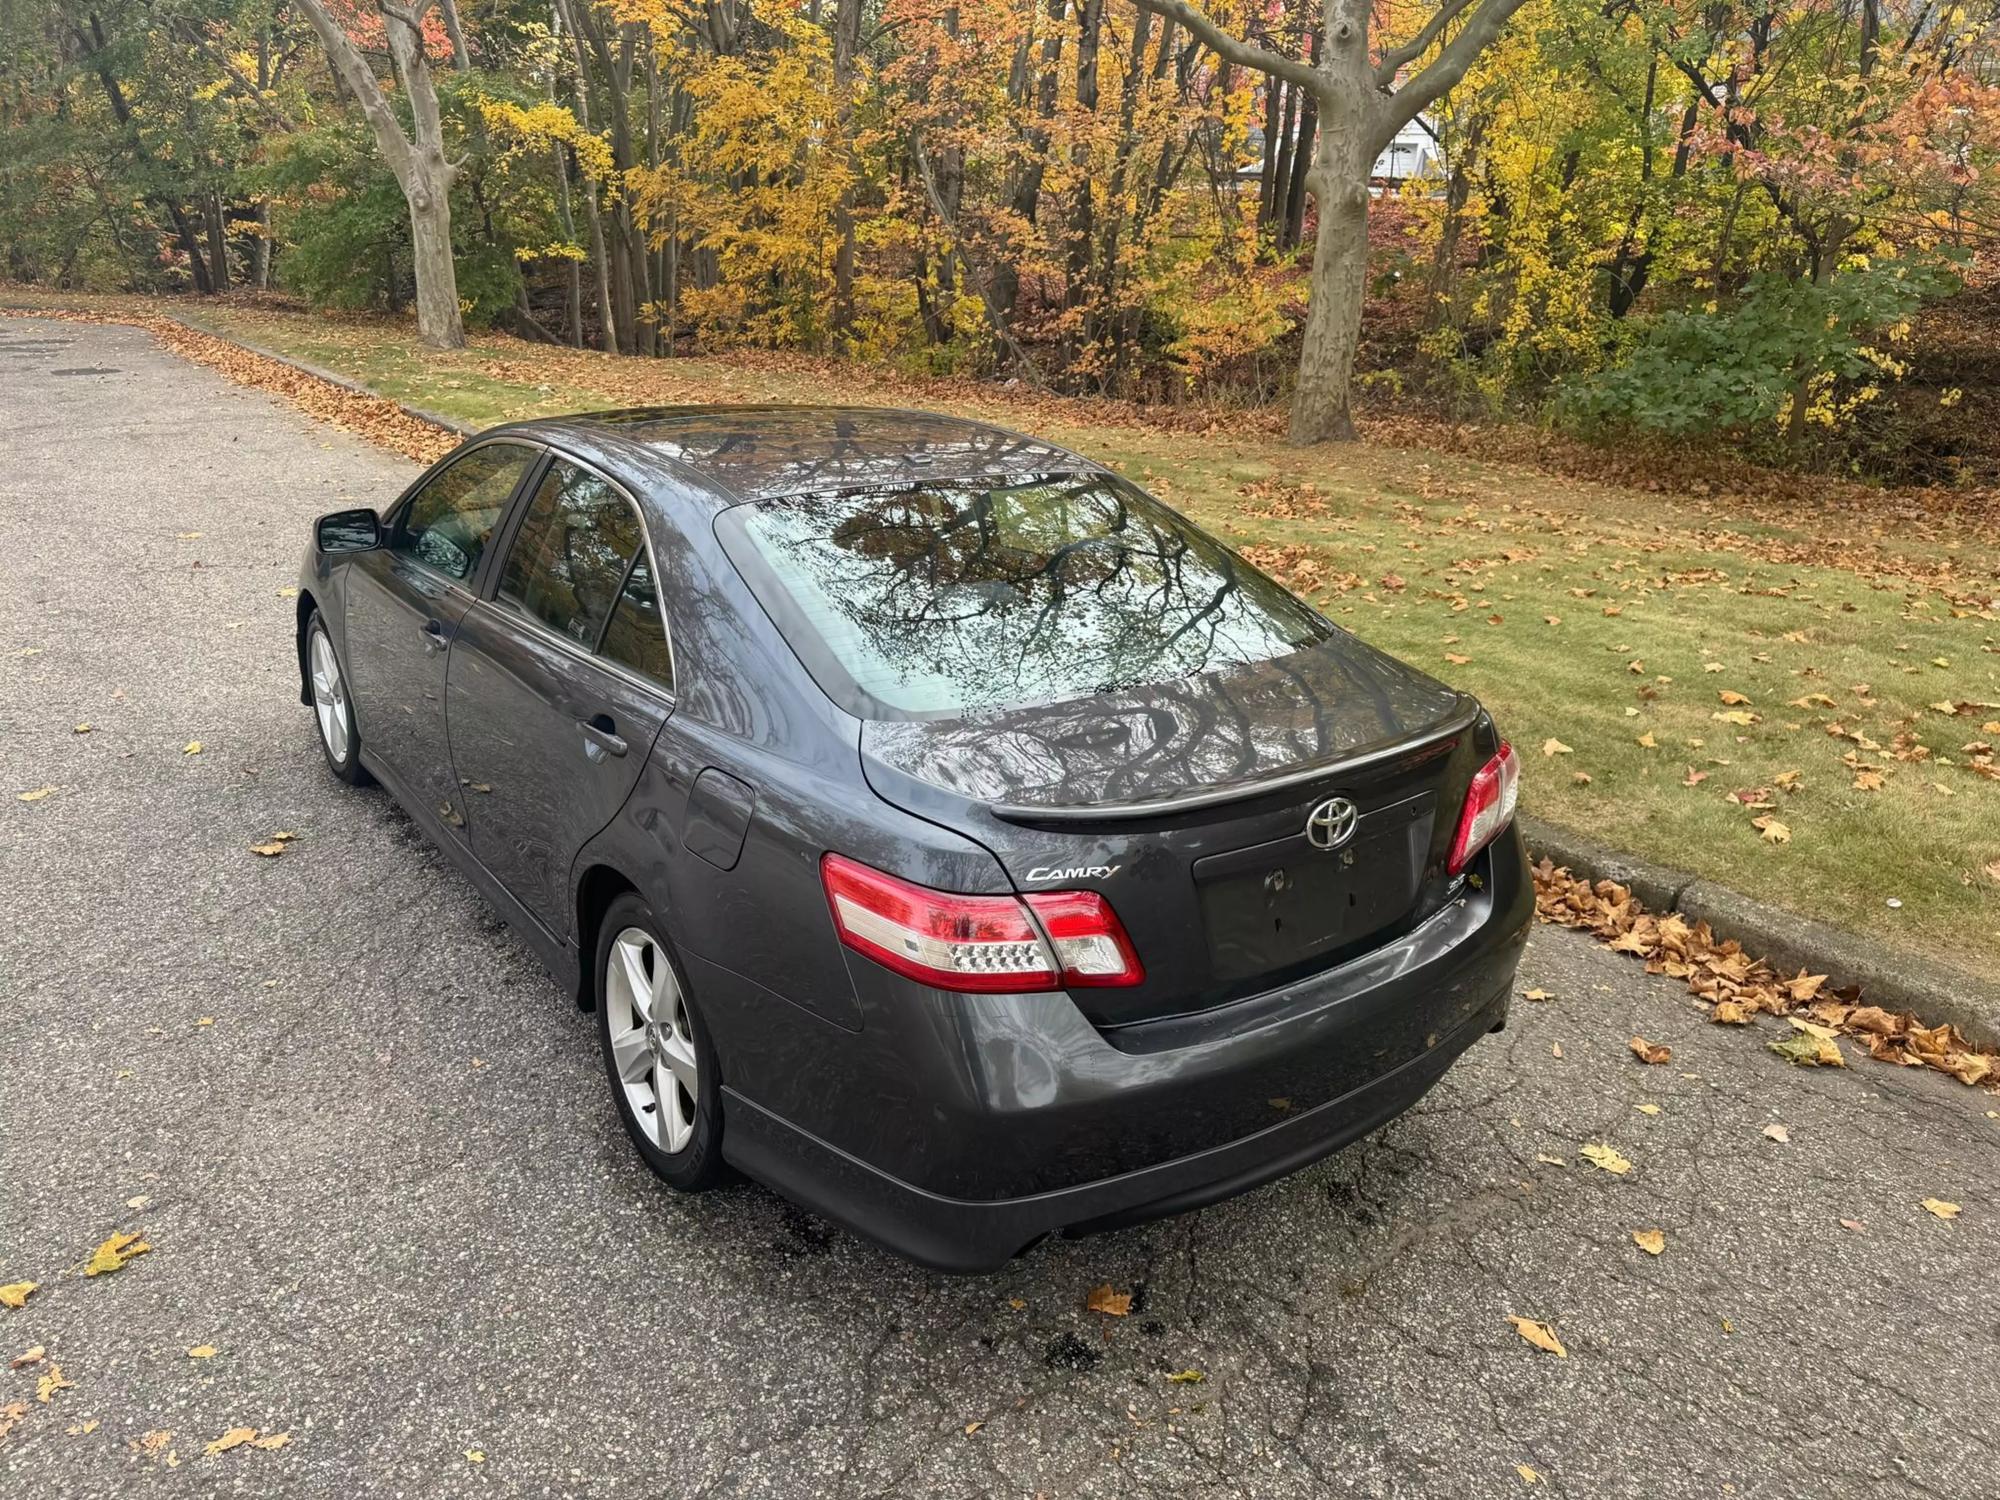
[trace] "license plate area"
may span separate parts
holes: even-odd
[[[1416,905],[1432,835],[1436,794],[1428,792],[1363,814],[1349,843],[1332,852],[1314,848],[1303,834],[1197,860],[1192,869],[1216,978],[1224,982],[1290,968],[1361,945],[1406,917]]]

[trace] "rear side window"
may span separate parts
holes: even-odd
[[[406,555],[455,580],[464,581],[472,576],[510,497],[538,452],[512,443],[488,443],[465,454],[429,481],[400,512],[387,545],[390,551]]]
[[[720,530],[726,547],[827,694],[863,717],[933,717],[1087,696],[1282,656],[1328,638],[1334,630],[1323,618],[1206,534],[1130,485],[1103,474],[1055,474],[1001,486],[980,480],[753,502],[726,511]]]
[[[672,661],[664,619],[648,556],[643,550],[625,582],[600,644],[600,654],[671,689],[673,685]]]
[[[567,462],[556,461],[543,478],[509,552],[499,590],[499,596],[585,649],[593,649],[626,584],[627,574],[643,546],[643,529],[631,501],[607,480]]]

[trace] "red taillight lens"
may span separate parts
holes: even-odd
[[[1023,898],[1039,920],[1053,948],[1066,986],[1106,987],[1138,985],[1145,974],[1118,917],[1100,894],[1080,891],[1030,894]]]
[[[1068,985],[1138,984],[1144,976],[1115,912],[1094,892],[1039,893],[1022,900],[1012,896],[964,895],[935,891],[894,877],[831,852],[822,859],[823,882],[839,936],[845,945],[897,972],[942,989],[972,992],[1027,992],[1053,990]]]
[[[1506,828],[1514,815],[1518,788],[1518,760],[1510,744],[1503,742],[1498,752],[1475,774],[1468,790],[1448,862],[1448,873],[1455,876],[1465,871],[1475,856]]]

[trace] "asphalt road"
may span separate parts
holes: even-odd
[[[1412,1115],[1296,1178],[1190,1217],[1096,1239],[1047,1243],[997,1276],[954,1280],[915,1269],[746,1185],[692,1200],[667,1193],[630,1154],[610,1109],[590,1024],[381,792],[352,793],[325,773],[295,688],[288,589],[310,516],[392,496],[410,466],[160,351],[134,330],[0,318],[0,1282],[39,1281],[24,1310],[0,1312],[0,1405],[25,1404],[0,1446],[0,1493],[12,1496],[861,1495],[1929,1496],[1993,1496],[2000,1459],[2000,1131],[1991,1096],[1881,1065],[1797,1072],[1743,1032],[1710,1026],[1677,987],[1573,934],[1538,932],[1522,980],[1553,993],[1473,1051]],[[136,1228],[153,1248],[110,1277],[79,1274],[100,1240]],[[236,1425],[290,1440],[204,1457],[204,1445]],[[1636,1164],[1619,1178],[1580,1159],[1585,1142],[1609,1141]],[[1566,1358],[1524,1343],[1509,1315],[1553,1323]],[[1135,1294],[1124,1320],[1083,1310],[1101,1282]],[[1625,1046],[1635,1031],[1674,1046],[1670,1066],[1642,1067]],[[289,854],[261,860],[247,846],[282,828],[299,833]],[[1665,1253],[1645,1255],[1630,1234],[1657,1227]],[[51,1361],[72,1385],[35,1400]],[[4,1361],[38,1343],[48,1359],[16,1371]],[[1953,1222],[1924,1211],[1925,1197],[1964,1205]]]

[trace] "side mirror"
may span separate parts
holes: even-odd
[[[381,543],[381,521],[374,509],[352,509],[328,514],[319,518],[315,524],[317,548],[323,553],[351,553],[374,549]]]

